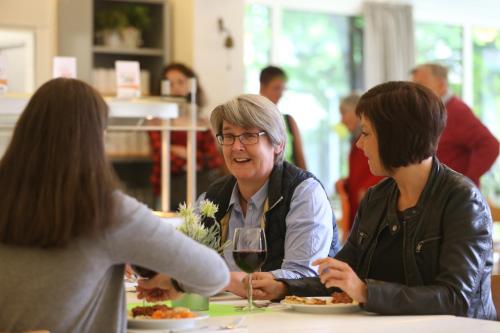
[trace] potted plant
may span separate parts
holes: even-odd
[[[126,13],[121,10],[117,8],[115,9],[105,9],[98,12],[96,16],[96,26],[97,36],[101,39],[103,44],[110,47],[119,47],[122,45],[121,34],[122,30],[129,25],[129,22]]]
[[[215,219],[215,215],[218,210],[218,206],[208,200],[203,200],[200,205],[198,214],[191,206],[182,203],[179,208],[179,215],[184,219],[183,223],[177,228],[181,232],[200,243],[221,253],[228,244],[228,241],[223,245],[220,244],[220,225]],[[180,299],[173,301],[173,305],[186,307],[196,311],[201,311],[208,310],[209,304],[208,297],[203,296],[196,294],[184,294]],[[211,218],[214,222],[211,227],[205,227],[201,221],[205,218]]]
[[[98,11],[96,15],[96,27],[97,35],[102,41],[104,45],[112,47],[122,47],[137,48],[142,45],[142,33],[150,28],[151,22],[149,8],[141,5],[120,5]]]
[[[125,7],[125,11],[128,21],[128,26],[121,31],[124,46],[134,48],[140,47],[143,44],[142,39],[142,33],[146,31],[150,28],[151,22],[149,12],[149,8],[145,6],[137,5],[130,5]]]

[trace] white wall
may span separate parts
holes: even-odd
[[[203,87],[206,91],[208,99],[208,105],[205,111],[209,112],[216,106],[243,92],[244,84],[243,46],[244,10],[244,0],[195,0],[194,17],[194,60],[193,65],[199,75]],[[224,24],[231,33],[235,45],[230,50],[224,47],[225,34],[220,34],[217,23],[219,18],[223,18]]]
[[[57,0],[0,0],[0,28],[5,28],[29,30],[35,32],[35,88],[51,78],[52,57],[56,54],[57,44],[57,6]]]
[[[26,93],[34,90],[34,34],[31,30],[9,29],[0,29],[0,55],[4,56],[7,64],[7,68],[8,91]]]
[[[168,0],[172,21],[170,24],[170,28],[172,29],[173,33],[171,37],[171,45],[172,51],[170,54],[172,61],[181,62],[193,66],[193,43],[194,9],[194,0]]]

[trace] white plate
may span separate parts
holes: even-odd
[[[358,302],[349,303],[349,304],[345,303],[331,304],[323,305],[301,304],[296,304],[286,303],[285,300],[282,300],[281,303],[289,307],[295,311],[299,312],[310,313],[340,313],[355,312],[360,310]],[[305,299],[314,298],[318,299],[327,300],[331,299],[331,297],[304,297]]]
[[[208,318],[209,316],[205,314],[198,312],[192,312],[196,314],[196,317],[180,319],[136,319],[128,318],[128,328],[149,329],[172,329],[191,328],[195,327],[198,321]]]

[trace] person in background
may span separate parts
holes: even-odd
[[[340,105],[341,121],[347,128],[351,134],[351,148],[349,153],[348,174],[347,178],[338,180],[335,185],[338,193],[345,191],[347,195],[350,209],[347,222],[343,227],[343,239],[346,240],[353,223],[357,210],[362,199],[368,188],[376,184],[383,178],[378,176],[374,176],[370,171],[367,158],[362,150],[355,145],[361,134],[360,120],[355,111],[357,103],[359,102],[360,97],[356,92],[342,99]]]
[[[432,90],[441,99],[445,106],[448,114],[446,127],[440,139],[437,152],[437,156],[444,164],[468,177],[479,187],[480,183],[480,177],[490,169],[498,156],[499,152],[499,142],[488,129],[481,122],[473,113],[471,109],[459,98],[450,91],[448,85],[448,69],[438,64],[428,63],[417,66],[412,71],[412,80],[417,83],[421,84]]]
[[[341,289],[368,311],[388,315],[452,315],[494,320],[496,315],[491,293],[491,276],[493,264],[492,221],[487,203],[471,180],[440,163],[435,155],[439,138],[446,124],[446,111],[440,99],[430,90],[418,84],[400,81],[383,83],[367,91],[361,98],[355,112],[361,119],[362,133],[356,145],[366,154],[371,174],[388,177],[366,191],[360,206],[348,241],[335,257],[317,260],[313,263],[319,266],[320,278],[313,278],[273,280],[256,272],[253,282],[254,298],[278,299],[288,295],[307,296],[328,295]]]
[[[0,163],[0,257],[3,268],[0,277],[0,331],[15,332],[46,329],[52,333],[81,332],[127,332],[123,275],[126,261],[160,272],[154,279],[161,282],[163,296],[175,297],[178,293],[175,288],[207,295],[215,294],[229,282],[229,274],[226,265],[217,253],[188,238],[153,214],[147,207],[118,190],[113,172],[104,150],[104,140],[108,115],[108,107],[98,92],[83,81],[60,78],[44,83],[31,98],[16,124],[11,141]],[[172,277],[180,282],[174,284]]]
[[[281,68],[273,66],[269,66],[261,70],[260,77],[260,95],[265,96],[275,104],[277,105],[283,94],[286,88],[287,77],[285,72]],[[288,114],[283,115],[286,125],[287,145],[285,149],[284,156],[285,160],[305,170],[307,169],[299,128],[294,118]]]
[[[305,276],[316,276],[318,271],[310,265],[316,259],[335,254],[339,247],[337,230],[335,220],[326,192],[314,175],[283,160],[283,154],[287,141],[283,118],[275,104],[263,96],[246,94],[239,96],[215,108],[210,117],[212,128],[217,134],[217,141],[221,145],[224,159],[230,174],[215,181],[199,199],[198,203],[205,199],[209,199],[219,206],[216,218],[221,224],[222,244],[226,240],[232,240],[235,228],[250,227],[264,227],[268,246],[267,257],[262,269],[269,278],[297,278]],[[246,274],[240,270],[234,261],[231,247],[226,247],[223,254],[231,272],[231,281],[226,289],[246,298],[246,290],[242,281]],[[210,218],[203,222],[209,227],[213,222]]]
[[[196,186],[198,195],[206,191],[208,185],[222,174],[221,168],[223,164],[222,158],[217,148],[213,133],[208,129],[196,132],[196,158],[197,182]],[[181,202],[186,201],[186,183],[187,131],[173,131],[170,133],[171,139],[171,169],[170,186],[171,192],[170,208],[175,211]],[[208,121],[200,115],[202,114],[201,109],[205,104],[205,96],[200,84],[197,76],[192,69],[181,63],[171,63],[164,68],[163,73],[163,78],[169,81],[170,87],[170,94],[174,96],[190,97],[190,79],[195,78],[197,83],[196,104],[198,108],[198,121],[203,125],[208,125]],[[158,198],[161,194],[161,132],[152,130],[149,134],[152,151],[153,165],[150,178],[154,193]]]

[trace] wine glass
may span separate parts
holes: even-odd
[[[248,305],[248,311],[252,311],[252,285],[251,283],[252,273],[259,270],[266,260],[267,248],[265,234],[264,230],[261,228],[236,228],[235,231],[233,241],[233,257],[238,267],[248,274],[248,287],[247,291]]]

